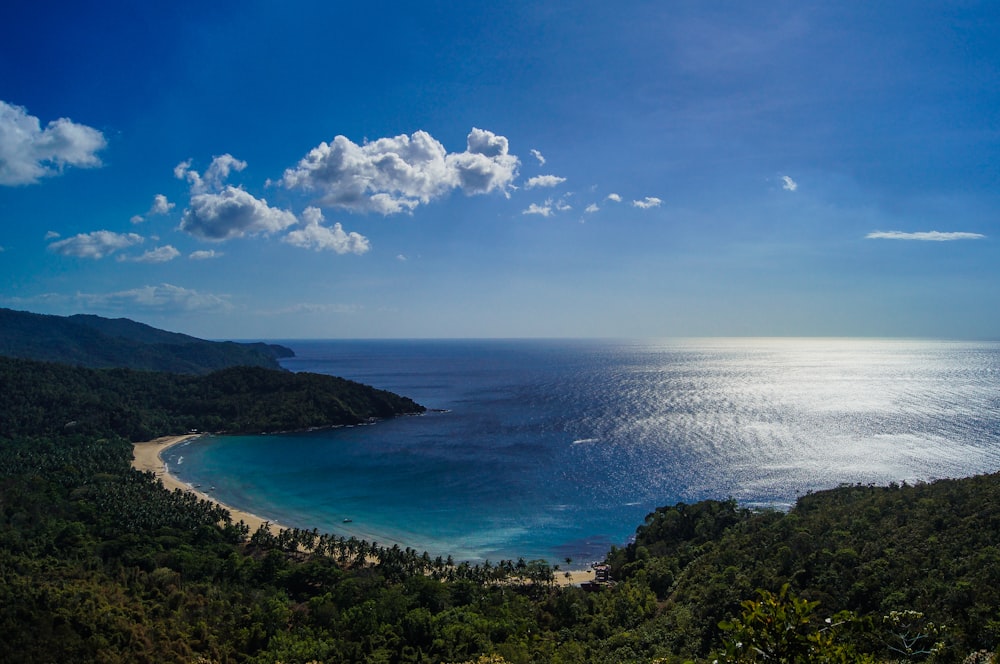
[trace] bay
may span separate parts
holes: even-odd
[[[297,353],[282,363],[287,369],[337,375],[411,397],[433,412],[356,427],[272,435],[204,437],[168,452],[164,460],[183,481],[209,488],[224,502],[289,525],[367,539],[466,560],[534,558],[581,563],[601,558],[611,545],[623,545],[648,512],[662,505],[731,496],[746,505],[785,508],[803,493],[849,483],[882,484],[966,476],[1000,470],[1000,343],[855,339],[690,339],[661,341],[583,340],[449,340],[279,341]]]

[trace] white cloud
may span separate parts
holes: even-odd
[[[212,250],[198,250],[191,253],[188,258],[192,260],[205,260],[218,258],[224,255],[223,253]]]
[[[45,235],[44,238],[46,241],[58,238],[62,236],[57,232],[49,230]]]
[[[564,199],[560,199],[555,205],[556,209],[561,212],[570,211],[572,208]]]
[[[106,147],[106,140],[100,131],[64,118],[51,121],[43,130],[37,117],[29,115],[24,107],[16,106],[0,101],[0,185],[20,185],[37,183],[41,178],[60,174],[66,166],[89,168],[102,166],[96,153]]]
[[[789,176],[785,175],[780,177],[783,183],[782,188],[788,191],[793,191],[797,190],[798,184]]]
[[[408,260],[406,256],[402,254],[398,254],[396,257],[396,260],[401,262],[405,262]]]
[[[265,199],[258,199],[242,189],[227,185],[220,193],[199,193],[192,196],[189,208],[185,210],[179,228],[201,239],[220,241],[248,235],[267,234],[283,230],[297,222],[295,215],[288,211],[270,207]]]
[[[117,251],[143,242],[144,238],[135,233],[121,234],[105,230],[79,234],[73,237],[53,242],[48,246],[49,250],[53,251],[62,255],[96,259],[100,259]]]
[[[948,241],[978,239],[983,239],[987,236],[978,233],[964,232],[949,232],[929,231],[927,232],[877,231],[866,234],[866,239],[912,240],[921,241]]]
[[[188,181],[191,186],[191,193],[196,194],[214,191],[219,191],[232,171],[243,171],[248,164],[227,153],[220,156],[214,157],[209,167],[206,171],[204,177],[190,168],[192,161],[188,160],[177,165],[174,169],[174,174],[176,178]]]
[[[75,298],[89,307],[104,309],[131,309],[137,307],[159,310],[190,311],[216,311],[233,309],[228,297],[204,293],[168,284],[162,284],[157,286],[150,286],[104,294],[94,294],[78,293]]]
[[[536,159],[539,163],[539,165],[545,165],[546,161],[543,155],[536,149],[531,149],[530,152]]]
[[[258,199],[240,187],[225,184],[225,180],[232,171],[242,171],[248,164],[227,154],[214,158],[204,177],[190,168],[191,160],[178,164],[174,170],[175,177],[190,182],[192,195],[188,207],[183,213],[179,228],[199,238],[214,241],[221,241],[248,235],[267,234],[281,231],[298,222],[295,215],[289,211],[270,207],[265,199]]]
[[[165,245],[146,252],[137,257],[131,258],[121,256],[117,259],[122,262],[155,263],[161,263],[170,261],[178,257],[180,253],[177,249],[170,245]]]
[[[376,140],[359,146],[343,136],[337,135],[330,144],[323,142],[307,154],[295,167],[286,170],[280,182],[284,187],[318,193],[320,205],[387,215],[410,211],[457,188],[468,194],[483,194],[498,190],[506,193],[517,173],[518,157],[510,155],[507,138],[474,127],[467,137],[466,152],[448,154],[443,145],[425,131]]]
[[[606,200],[609,200],[613,202],[621,202],[622,198],[619,194],[615,193],[610,193],[606,198]]]
[[[537,187],[554,187],[566,181],[566,178],[553,175],[540,175],[529,178],[525,184],[525,189],[531,189]]]
[[[544,205],[541,206],[535,203],[530,204],[528,208],[522,211],[523,215],[536,214],[545,217],[550,217],[553,213],[551,201],[547,201]]]
[[[648,209],[660,206],[662,203],[661,199],[654,197],[646,197],[642,200],[633,200],[632,205],[637,208],[644,209]]]
[[[147,212],[145,216],[164,215],[168,214],[176,205],[169,201],[165,195],[161,194],[154,195],[154,200],[150,208]],[[131,219],[132,224],[137,224],[143,222],[145,218],[143,215],[134,215]]]
[[[599,206],[596,203],[592,203],[585,208],[584,212],[587,213],[594,213],[600,210]]]
[[[340,223],[335,223],[332,228],[322,225],[324,218],[320,210],[314,207],[309,207],[302,213],[304,228],[289,232],[282,240],[297,247],[313,249],[317,251],[328,250],[333,251],[339,254],[352,253],[360,255],[370,251],[370,245],[368,239],[355,232],[345,232]]]

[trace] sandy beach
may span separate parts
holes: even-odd
[[[185,483],[169,473],[161,455],[167,449],[197,437],[198,433],[187,435],[162,437],[148,442],[133,443],[133,458],[132,467],[141,471],[153,472],[168,490],[179,489],[190,492],[205,500],[221,505],[230,512],[234,522],[244,521],[250,528],[251,533],[256,531],[262,524],[267,523],[271,531],[276,534],[285,526],[223,503],[205,492],[200,491]],[[569,577],[564,570],[556,572],[555,580],[558,585],[574,585],[593,580],[595,575],[592,569],[584,570],[569,570]]]
[[[161,457],[162,453],[169,448],[198,437],[198,433],[189,435],[163,437],[147,442],[133,443],[133,458],[132,467],[137,470],[153,472],[168,490],[179,489],[190,492],[203,499],[220,505],[229,511],[234,522],[242,521],[248,525],[251,533],[255,532],[262,524],[267,523],[271,531],[276,534],[285,526],[223,503],[205,492],[199,491],[169,473]]]

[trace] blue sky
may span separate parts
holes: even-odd
[[[45,313],[122,316],[207,338],[825,336],[1000,338],[1000,9],[990,2],[672,2],[350,3],[322,2],[28,3],[6,3],[0,66],[0,306]]]

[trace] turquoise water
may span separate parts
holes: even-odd
[[[411,397],[436,412],[358,427],[252,437],[205,437],[165,455],[172,472],[213,492],[220,500],[290,525],[405,546],[462,559],[541,558],[582,562],[597,559],[613,544],[622,545],[648,512],[661,505],[732,496],[745,504],[787,507],[800,494],[845,483],[911,482],[1000,471],[1000,343],[828,339],[716,339],[660,342],[614,341],[291,341],[297,356],[282,363],[290,370],[335,374]]]

